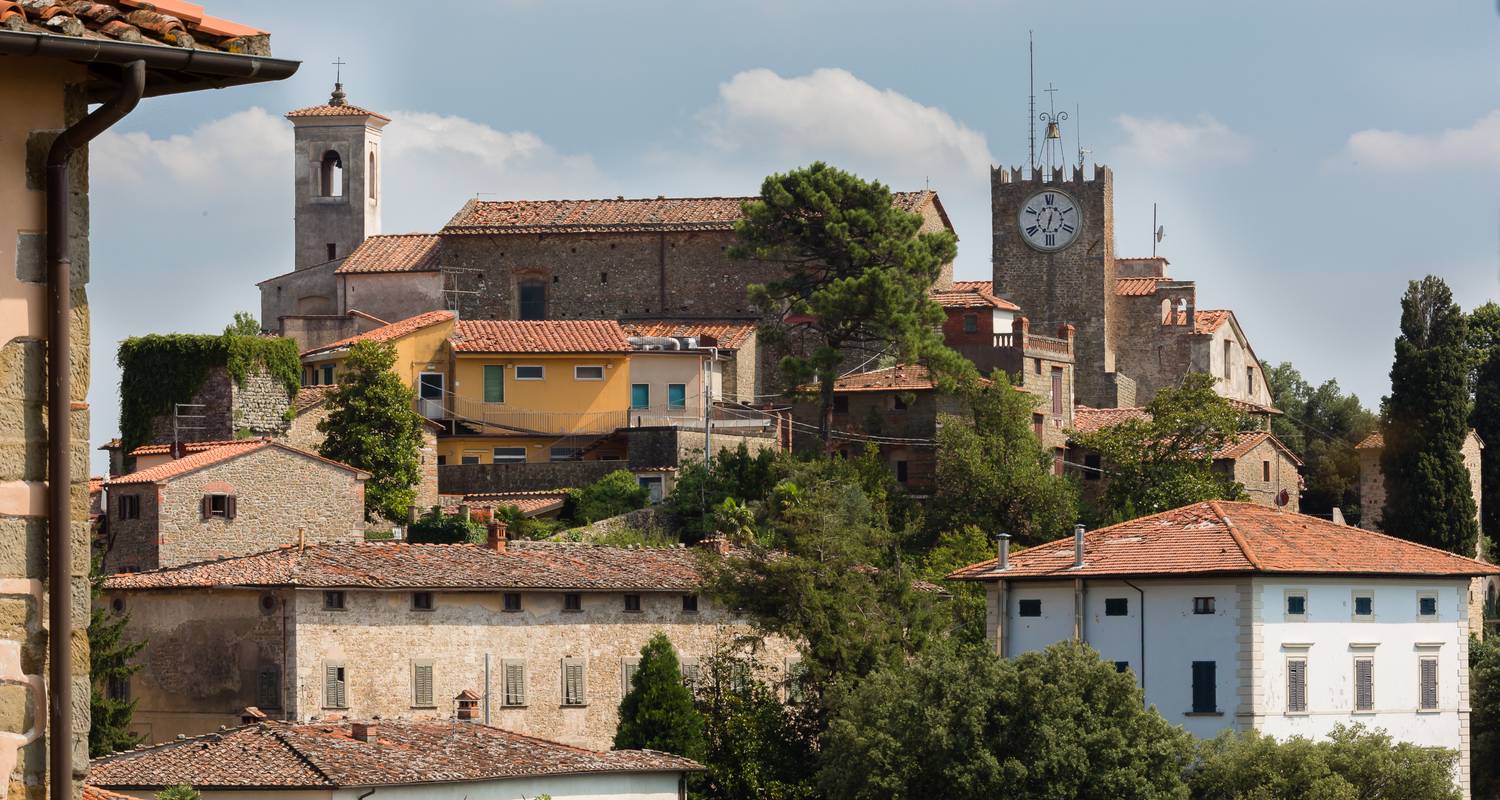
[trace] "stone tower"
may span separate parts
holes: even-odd
[[[1085,180],[1083,167],[1047,170],[996,167],[991,171],[994,292],[1018,304],[1034,330],[1052,331],[1069,324],[1075,326],[1075,394],[1077,402],[1102,408],[1134,403],[1128,379],[1116,376],[1114,360],[1114,314],[1116,271],[1113,241],[1112,175],[1108,168],[1095,165],[1093,178]],[[1054,226],[1055,237],[1032,224],[1038,210],[1048,214],[1048,207],[1070,209]]]
[[[328,104],[296,110],[285,115],[294,127],[295,269],[302,270],[344,258],[367,237],[381,232],[380,183],[382,129],[390,120],[382,115],[348,104],[341,83],[337,83]],[[334,313],[332,307],[321,313]]]

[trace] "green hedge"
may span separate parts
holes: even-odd
[[[120,425],[122,445],[127,453],[149,438],[153,419],[172,412],[175,403],[189,402],[213,369],[222,367],[238,385],[253,371],[263,368],[285,387],[290,399],[300,386],[301,366],[296,344],[292,339],[240,335],[154,334],[126,339],[119,347],[116,360],[121,370],[121,396]]]

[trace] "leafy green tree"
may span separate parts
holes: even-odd
[[[577,525],[585,525],[645,507],[649,500],[649,490],[641,486],[635,475],[627,470],[614,470],[586,487],[568,489],[562,516]]]
[[[1188,774],[1193,800],[1272,800],[1276,798],[1315,798],[1319,800],[1457,800],[1461,795],[1452,778],[1458,755],[1452,750],[1394,742],[1382,731],[1368,731],[1361,725],[1349,726],[1338,724],[1325,740],[1314,742],[1298,736],[1285,741],[1253,731],[1240,734],[1225,733],[1202,744],[1197,760]]]
[[[939,329],[945,315],[927,292],[956,254],[956,237],[948,231],[921,233],[922,217],[895,207],[890,189],[879,182],[869,182],[818,161],[807,167],[765,178],[758,199],[745,202],[743,219],[736,225],[737,243],[730,248],[730,257],[779,265],[781,277],[749,288],[749,300],[771,319],[761,327],[761,343],[788,352],[780,364],[792,385],[816,382],[820,400],[819,433],[825,446],[830,442],[834,383],[846,359],[888,353],[905,363],[925,363],[941,372],[959,371],[966,362],[944,346]]]
[[[1239,414],[1214,389],[1214,378],[1205,372],[1187,374],[1179,386],[1159,390],[1147,408],[1149,419],[1131,420],[1092,433],[1073,433],[1073,439],[1082,447],[1099,453],[1109,481],[1100,502],[1098,517],[1101,523],[1117,522],[1205,500],[1245,498],[1243,486],[1213,469],[1214,454],[1228,444],[1243,425]]]
[[[239,311],[234,314],[231,323],[224,328],[224,336],[259,336],[261,332],[261,326],[253,314],[245,311]]]
[[[1471,360],[1466,318],[1444,282],[1433,275],[1411,282],[1402,302],[1401,334],[1395,341],[1395,359],[1390,373],[1392,389],[1384,408],[1385,445],[1380,458],[1387,496],[1379,524],[1387,533],[1463,555],[1474,556],[1478,533],[1475,504],[1461,450],[1468,431],[1471,403],[1468,389]]]
[[[1024,543],[1039,543],[1061,537],[1078,518],[1078,494],[1074,483],[1054,475],[1051,454],[1043,450],[1030,426],[1035,400],[1031,394],[1015,391],[1007,376],[997,373],[989,385],[976,384],[964,394],[974,418],[972,424],[955,417],[944,417],[938,436],[935,491],[930,508],[929,529],[946,532],[970,525],[995,533],[1008,532]]]
[[[1474,366],[1474,402],[1470,423],[1482,440],[1488,444],[1500,441],[1500,304],[1490,302],[1480,306],[1470,313],[1468,322],[1471,359]],[[1489,544],[1486,548],[1487,557],[1493,558],[1495,541],[1500,538],[1500,456],[1489,454],[1481,460],[1481,489],[1482,531]]]
[[[694,685],[695,703],[705,722],[706,749],[703,762],[708,771],[692,796],[718,800],[807,800],[814,796],[812,781],[815,757],[809,734],[802,722],[799,704],[782,702],[773,687],[759,677],[753,657],[723,647],[701,662]]]
[[[945,577],[956,569],[996,557],[996,545],[984,528],[974,525],[941,532],[934,544],[915,559],[915,577],[943,586],[950,596],[949,604],[953,621],[952,633],[960,640],[975,643],[984,641],[987,609],[985,587],[977,582],[964,582],[944,583]]]
[[[1130,675],[1119,673],[1084,644],[1068,641],[1007,661],[985,647],[948,645],[933,648],[913,660],[893,663],[843,690],[835,701],[836,713],[824,738],[818,785],[829,800],[985,799],[990,798],[1096,800],[1186,797],[1182,776],[1194,750],[1190,736],[1144,705],[1142,692]]]
[[[89,746],[91,758],[130,749],[140,743],[141,738],[128,730],[137,701],[117,698],[110,687],[124,685],[141,667],[132,660],[147,644],[143,641],[129,641],[124,633],[129,621],[129,615],[113,613],[97,606],[92,610],[87,631],[90,662],[90,715]],[[93,596],[98,598],[98,582],[94,581]]]
[[[1470,726],[1471,748],[1472,794],[1476,798],[1494,798],[1500,795],[1500,644],[1492,634],[1483,640],[1470,638],[1469,659],[1471,691],[1471,710]]]
[[[319,454],[371,473],[365,485],[365,507],[367,519],[379,515],[396,522],[404,521],[416,497],[415,487],[420,479],[419,453],[422,443],[422,421],[414,409],[415,395],[394,372],[396,349],[388,343],[361,341],[351,347],[337,386],[328,396],[328,415],[317,427],[326,436]]]
[[[672,491],[664,502],[664,508],[672,517],[684,540],[696,541],[716,532],[716,513],[728,499],[743,504],[757,503],[765,498],[776,481],[778,451],[768,448],[752,454],[743,443],[735,450],[719,451],[710,467],[699,461],[689,463],[680,470]]]
[[[487,538],[486,528],[480,523],[457,514],[444,514],[440,510],[434,509],[426,512],[407,527],[408,542],[423,544],[443,544],[484,543]]]
[[[1301,512],[1316,515],[1328,515],[1335,506],[1350,518],[1358,520],[1364,512],[1359,497],[1359,458],[1355,446],[1377,429],[1378,417],[1362,406],[1357,396],[1343,394],[1336,380],[1331,379],[1316,387],[1311,386],[1291,363],[1283,362],[1278,365],[1262,364],[1273,399],[1272,403],[1284,414],[1272,418],[1272,432],[1303,459],[1301,474],[1305,484],[1300,503]],[[1369,509],[1371,515],[1378,515],[1380,509]]]
[[[155,794],[156,800],[200,800],[201,794],[190,786],[186,785],[177,785],[165,789]]]
[[[619,709],[619,722],[614,742],[616,749],[650,749],[696,759],[702,759],[705,748],[702,718],[694,706],[692,694],[684,684],[677,657],[670,641],[665,634],[658,632],[642,647],[638,667],[631,681],[631,687],[622,700]]]

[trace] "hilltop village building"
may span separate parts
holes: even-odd
[[[948,577],[985,583],[988,599],[987,634],[997,653],[1008,657],[1070,638],[1085,642],[1138,680],[1149,704],[1196,736],[1207,738],[1225,730],[1256,730],[1279,737],[1323,738],[1339,722],[1383,729],[1398,741],[1456,749],[1460,756],[1456,780],[1467,792],[1470,770],[1468,645],[1471,625],[1470,578],[1500,575],[1499,567],[1380,534],[1249,503],[1207,502],[1137,519],[1013,553],[1002,548],[998,558],[961,569]]]
[[[151,743],[208,732],[237,721],[243,708],[253,705],[274,718],[302,721],[333,717],[447,720],[454,715],[454,698],[467,691],[479,699],[479,720],[517,732],[593,749],[608,749],[617,725],[617,713],[643,645],[657,632],[664,632],[676,647],[688,679],[715,650],[753,639],[755,661],[776,676],[796,663],[795,648],[780,639],[758,639],[749,625],[701,595],[703,549],[609,547],[574,543],[505,541],[503,526],[492,524],[489,545],[431,545],[388,543],[296,545],[250,555],[107,578],[101,601],[130,614],[129,637],[148,643],[139,660],[147,667],[130,679],[129,696],[137,702],[133,728]]]

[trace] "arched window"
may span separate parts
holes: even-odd
[[[343,193],[343,167],[341,157],[337,151],[329,150],[322,157],[320,168],[320,194],[324,197],[341,197]]]
[[[1187,302],[1185,298],[1179,298],[1178,303],[1178,317],[1177,324],[1184,325],[1188,324],[1187,315]]]
[[[369,164],[366,176],[366,181],[368,188],[368,195],[369,199],[373,200],[377,199],[378,178],[376,154],[372,151],[368,156]]]
[[[546,283],[538,279],[531,279],[518,283],[518,318],[522,320],[546,320]]]
[[[1163,325],[1172,324],[1172,307],[1170,299],[1163,299],[1162,303],[1161,320]]]

